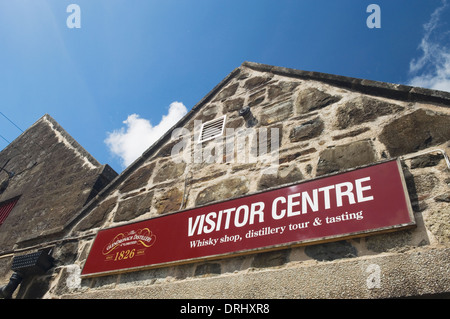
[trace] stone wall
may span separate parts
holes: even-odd
[[[213,140],[201,144],[202,162],[195,162],[199,147],[193,136],[181,143],[181,138],[171,140],[172,131],[160,140],[97,197],[97,203],[83,211],[71,234],[72,238],[79,238],[57,248],[54,255],[64,262],[52,272],[52,283],[45,296],[49,298],[340,298],[378,298],[450,294],[450,208],[450,170],[442,151],[448,154],[450,149],[450,96],[446,93],[401,86],[246,63],[234,71],[195,107],[178,125],[193,133],[204,122],[226,115],[227,134],[234,134],[238,128],[268,129],[267,144],[273,148],[250,163],[238,159],[242,153],[235,149],[230,154],[219,141]],[[96,232],[100,229],[146,219],[196,206],[249,194],[269,188],[386,160],[394,157],[401,157],[408,190],[417,224],[417,228],[379,235],[234,257],[81,280],[79,276]],[[252,117],[244,117],[238,113],[245,105],[250,107]],[[181,145],[192,152],[172,154],[174,147]],[[275,166],[270,161],[276,154],[278,162]],[[182,155],[191,160],[181,162]]]
[[[0,202],[15,198],[20,198],[0,228],[0,287],[7,283],[12,273],[11,267],[14,256],[28,254],[43,248],[51,247],[57,242],[65,238],[65,231],[70,228],[69,224],[79,210],[94,197],[118,174],[107,165],[102,165],[89,154],[53,119],[49,115],[45,115],[10,144],[0,154],[0,165],[5,167],[8,172],[13,172],[11,179],[5,171],[0,171],[0,184],[4,185],[0,193]],[[36,297],[42,297],[50,280],[42,278],[35,278],[24,281],[21,296]],[[25,292],[28,285],[35,287]]]

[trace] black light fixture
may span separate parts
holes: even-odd
[[[251,127],[255,126],[258,122],[256,118],[252,114],[249,106],[245,106],[239,111],[239,115],[243,117],[246,121],[246,125],[247,127]]]
[[[36,252],[25,255],[18,256],[14,257],[12,265],[12,270],[21,274],[25,276],[29,276],[43,274],[52,267],[54,259],[48,254],[52,251],[41,250]]]
[[[15,290],[20,284],[25,277],[29,277],[43,274],[52,267],[54,262],[54,258],[50,256],[52,249],[46,249],[25,255],[17,256],[14,257],[11,269],[15,272],[12,275],[8,284],[0,288],[0,297],[3,298],[8,299],[12,298],[12,296]]]

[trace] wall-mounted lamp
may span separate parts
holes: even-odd
[[[51,250],[47,249],[24,255],[14,257],[11,269],[15,272],[12,275],[8,284],[0,288],[0,297],[6,299],[10,299],[16,289],[20,284],[25,277],[29,277],[43,274],[53,266],[54,259],[50,256]]]
[[[252,114],[249,106],[245,106],[239,111],[239,115],[243,117],[246,121],[246,125],[247,127],[251,127],[255,126],[258,122],[256,118]]]

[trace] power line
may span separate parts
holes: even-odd
[[[0,114],[12,124],[23,133],[25,132],[2,112],[0,110]],[[38,146],[43,150],[45,151],[46,149],[37,141],[33,139],[32,138],[32,142]],[[0,138],[1,138],[8,143],[8,146],[11,145],[11,142],[3,136],[0,133]],[[12,147],[16,149],[23,155],[25,155],[20,149],[15,146]]]
[[[11,143],[4,137],[0,134],[0,137],[9,144]]]
[[[18,148],[12,144],[11,143],[11,142],[2,135],[0,133],[0,138],[1,138],[8,143],[7,147],[11,145],[14,149],[18,150],[20,154],[21,153],[23,155],[25,154]],[[13,156],[14,158],[17,154]]]
[[[25,132],[2,112],[0,110],[0,114],[12,124],[23,133]],[[2,135],[0,133],[0,138],[1,138],[8,143],[8,146],[11,145],[11,142]],[[33,140],[32,141],[32,142],[39,146],[41,149],[45,150],[37,141]],[[25,154],[20,150],[20,149],[15,146],[12,147],[16,149],[23,155]]]
[[[23,133],[24,131],[10,119],[4,114],[0,111],[0,114],[4,117],[18,129]]]

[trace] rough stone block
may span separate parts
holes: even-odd
[[[234,95],[237,90],[238,86],[239,88],[239,83],[235,83],[226,87],[219,92],[214,100],[215,101],[220,101],[232,96],[233,95]]]
[[[305,148],[300,150],[300,151],[292,153],[285,155],[281,155],[279,159],[279,163],[281,164],[289,162],[294,160],[300,157],[303,157],[310,154],[317,152],[317,149],[313,147],[309,148]],[[300,161],[305,160],[305,159],[301,158]],[[307,167],[311,167],[310,165]]]
[[[164,163],[158,170],[153,180],[154,183],[158,183],[175,179],[176,178],[181,176],[184,172],[186,165],[187,164],[183,162],[181,163],[175,163],[171,161]]]
[[[324,128],[324,123],[319,116],[318,118],[313,119],[293,128],[290,133],[290,141],[293,142],[303,141],[319,136],[322,132]]]
[[[232,132],[234,135],[236,129],[244,127],[245,123],[244,119],[242,117],[238,117],[240,118],[233,119],[226,122],[226,125],[225,134]],[[234,130],[229,130],[227,133],[227,129],[232,129]]]
[[[327,149],[321,152],[316,173],[317,176],[356,167],[375,162],[376,158],[374,150],[370,140],[361,140],[363,141],[358,141],[344,145],[342,145]]]
[[[439,183],[439,179],[432,173],[426,173],[428,174],[413,175],[415,190],[417,194],[418,198],[422,200],[429,197],[433,195],[433,191],[435,188]]]
[[[338,108],[336,113],[337,121],[337,127],[340,129],[344,129],[354,125],[372,121],[381,116],[395,113],[404,109],[403,107],[395,104],[389,103],[377,99],[361,96],[346,103]]]
[[[187,147],[188,143],[188,142],[181,137],[173,140],[172,140],[161,147],[160,151],[157,153],[156,157],[168,157],[172,155],[172,151],[175,145],[177,145],[177,147],[181,147],[184,149]]]
[[[268,252],[260,253],[255,256],[251,266],[257,268],[273,267],[280,266],[288,262],[289,260],[290,249],[284,249],[286,250],[281,250]]]
[[[445,114],[419,109],[419,110],[394,120],[383,128],[379,138],[382,143],[384,143],[391,156],[398,156],[418,151],[425,148],[442,143],[450,140],[450,116]]]
[[[224,102],[224,112],[228,113],[231,112],[240,110],[244,105],[244,98],[240,97],[233,99],[229,99]]]
[[[284,124],[281,123],[268,127],[265,133],[262,129],[259,130],[258,135],[259,154],[263,154],[265,150],[268,153],[276,150],[282,145],[283,131],[283,125]],[[274,149],[272,149],[272,142],[274,145]],[[264,148],[264,145],[266,145],[267,149]],[[277,142],[278,144],[278,148],[277,147]]]
[[[370,130],[370,128],[368,127],[361,127],[363,128],[356,129],[349,132],[343,134],[339,134],[332,137],[333,140],[338,140],[349,137],[353,137],[361,134]]]
[[[175,187],[167,191],[164,191],[162,194],[155,203],[154,205],[157,211],[157,214],[161,214],[173,212],[178,211],[180,208],[181,203],[183,195],[183,194],[182,190],[181,190],[176,187]]]
[[[245,81],[244,86],[246,89],[251,90],[262,85],[271,79],[269,78],[271,77],[259,76],[254,76],[256,77],[249,78],[249,79]]]
[[[68,242],[59,247],[52,252],[52,257],[55,258],[55,264],[59,265],[70,264],[74,263],[76,259],[78,251],[78,242]]]
[[[216,201],[224,200],[229,198],[236,197],[246,194],[249,190],[248,185],[248,180],[244,177],[233,178],[224,180],[206,188],[199,193],[196,199],[196,206],[205,204]]]
[[[290,99],[282,102],[273,104],[269,106],[264,107],[262,111],[262,115],[261,116],[260,121],[262,125],[269,125],[276,122],[282,121],[288,118],[292,115],[293,109],[293,103]]]
[[[437,155],[431,154],[425,154],[420,156],[419,156],[411,160],[411,169],[420,168],[431,167],[436,165],[443,159],[443,155],[441,154],[435,154]]]
[[[202,264],[197,266],[195,270],[194,276],[204,276],[214,274],[220,274],[221,272],[221,265],[218,263],[205,263],[207,264]]]
[[[428,231],[429,230],[440,244],[450,244],[450,206],[448,205],[442,209],[430,211],[430,212],[425,220],[425,224]]]
[[[298,97],[295,103],[296,114],[308,113],[308,112],[323,108],[334,103],[338,102],[341,98],[340,96],[334,96],[324,92],[316,88],[307,88],[299,93]]]
[[[272,85],[269,86],[268,93],[268,98],[269,100],[273,100],[281,96],[283,96],[292,92],[300,83],[296,82],[280,81],[279,83]]]
[[[248,106],[252,107],[257,105],[264,101],[265,97],[265,93],[266,89],[263,89],[249,96],[247,104],[248,104]]]
[[[97,227],[99,227],[109,213],[112,211],[116,204],[118,197],[113,197],[102,202],[89,214],[77,225],[76,229],[81,231]]]
[[[189,182],[189,184],[192,184],[201,183],[213,180],[218,178],[226,174],[227,172],[223,170],[218,170],[208,169],[208,168],[204,170],[195,170],[196,172],[192,178]]]
[[[449,192],[442,194],[435,197],[434,200],[438,202],[445,202],[450,203],[450,192]]]
[[[128,177],[123,183],[119,189],[121,193],[126,193],[134,190],[138,190],[143,187],[145,187],[148,183],[151,176],[153,172],[155,165],[156,164],[152,163],[139,169]]]
[[[203,122],[206,122],[215,119],[217,116],[219,108],[216,104],[209,104],[208,107],[203,110],[200,115],[195,118],[195,120]]]
[[[403,231],[395,232],[377,235],[367,236],[366,239],[366,246],[369,250],[380,253],[380,252],[393,251],[399,251],[403,250],[405,246],[409,246],[412,245],[412,234],[410,230],[405,230]]]
[[[262,190],[266,189],[280,185],[297,182],[303,179],[303,176],[301,172],[298,167],[293,164],[289,165],[289,166],[285,165],[281,165],[278,169],[277,174],[263,174],[258,182],[258,187],[257,185],[258,190]]]
[[[310,257],[316,260],[321,261],[330,261],[342,258],[350,258],[357,257],[357,251],[355,247],[351,245],[348,241],[336,241],[338,242],[333,242],[315,245],[307,246],[305,248],[305,254]]]
[[[150,211],[152,201],[153,197],[153,192],[148,192],[128,199],[120,202],[116,214],[115,212],[114,220],[115,222],[126,221],[131,220],[141,215]]]

